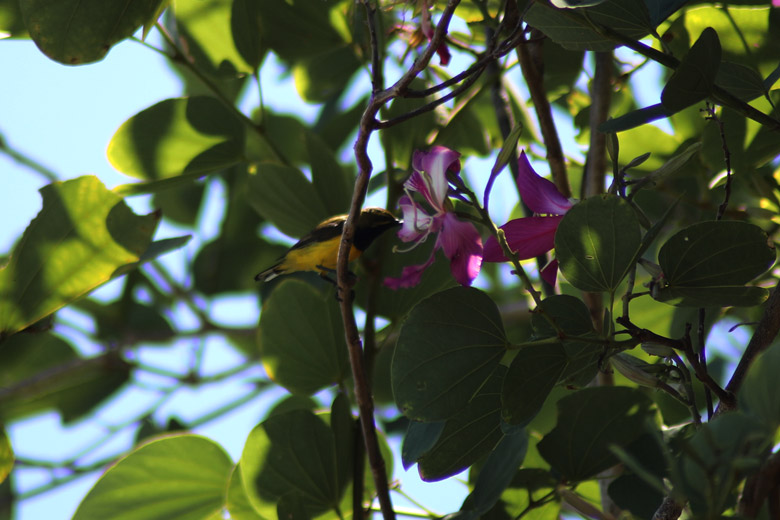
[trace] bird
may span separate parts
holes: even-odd
[[[281,275],[304,271],[318,272],[322,278],[334,283],[328,275],[335,271],[343,227],[348,215],[344,214],[332,217],[322,222],[290,248],[275,264],[259,273],[255,277],[255,281],[267,282]],[[352,245],[349,254],[349,262],[359,257],[370,245],[373,241],[386,231],[403,224],[390,212],[384,208],[371,207],[363,209],[357,221]]]

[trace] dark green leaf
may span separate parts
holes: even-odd
[[[445,426],[445,421],[424,423],[415,421],[410,421],[402,446],[402,461],[404,469],[407,470],[414,464],[427,452],[436,444]]]
[[[193,520],[207,518],[220,512],[224,506],[225,492],[231,475],[232,463],[229,457],[219,445],[205,438],[194,435],[178,435],[164,438],[143,445],[109,468],[101,477],[81,503],[74,516],[73,520],[103,520],[110,517],[119,520]]]
[[[81,358],[69,344],[54,335],[46,333],[31,334],[17,334],[5,340],[0,349],[0,423],[53,408],[59,410],[64,420],[68,422],[81,418],[111,395],[129,379],[130,366],[114,354],[100,356],[89,359]]]
[[[639,518],[651,518],[666,494],[662,478],[667,477],[666,458],[660,448],[659,444],[652,435],[643,435],[617,454],[628,470],[609,485],[608,491],[609,495],[622,509],[630,511]],[[653,481],[651,485],[647,480]]]
[[[780,348],[773,344],[769,349],[756,358],[752,363],[739,393],[740,409],[757,417],[769,427],[776,429],[780,424],[780,395],[776,392],[777,380],[777,375],[780,371]]]
[[[766,288],[751,286],[723,286],[701,287],[668,286],[664,287],[654,286],[651,292],[653,298],[657,301],[680,307],[725,307],[729,306],[744,307],[751,307],[761,304],[767,299],[769,292]]]
[[[143,0],[129,3],[123,0],[20,0],[22,14],[31,37],[42,52],[50,58],[63,64],[72,65],[94,62],[103,58],[114,44],[130,36],[156,13],[161,0]]]
[[[294,0],[289,2],[284,0],[264,0],[257,2],[260,12],[261,32],[264,42],[281,58],[286,61],[296,61],[312,57],[326,50],[343,45],[344,40],[331,23],[331,11],[337,3],[333,2],[312,2],[308,0]]]
[[[249,177],[247,197],[253,208],[264,218],[271,222],[282,232],[293,237],[300,237],[306,234],[321,222],[334,215],[329,213],[326,204],[315,188],[297,168],[267,162],[258,164],[257,173]]]
[[[507,344],[501,319],[496,304],[484,293],[471,287],[456,287],[431,296],[416,306],[401,329],[392,364],[392,385],[397,406],[409,418],[421,421],[439,421],[451,417],[468,404],[494,371],[505,352]]]
[[[593,328],[589,310],[579,298],[569,295],[554,295],[543,300],[531,317],[531,323],[536,337],[543,338],[558,336],[558,327],[568,336],[581,336],[593,332]],[[557,328],[552,324],[551,320],[556,324]]]
[[[230,19],[232,36],[235,47],[242,57],[252,68],[257,69],[265,56],[265,50],[262,44],[261,33],[261,14],[258,0],[233,0]]]
[[[603,195],[590,198],[573,206],[562,219],[555,236],[555,248],[561,271],[568,281],[577,288],[584,291],[614,291],[623,279],[631,267],[631,263],[641,242],[640,227],[636,214],[629,204],[615,196]]]
[[[334,399],[331,406],[330,421],[330,427],[333,433],[336,452],[336,459],[338,474],[338,487],[342,492],[352,480],[354,469],[354,457],[356,440],[362,440],[357,437],[359,426],[352,414],[349,399],[345,393],[339,393]]]
[[[648,10],[652,26],[655,27],[657,26],[672,14],[686,4],[689,0],[644,0]]]
[[[353,179],[338,162],[330,148],[315,134],[307,132],[306,143],[312,176],[312,183],[319,197],[323,202],[329,215],[334,215],[347,213],[351,202]]]
[[[494,449],[503,436],[500,421],[500,388],[504,370],[498,368],[469,403],[459,409],[458,413],[447,420],[444,428],[435,446],[421,457],[418,462],[418,467],[421,478],[426,481],[438,481],[461,472],[480,458]]]
[[[240,120],[217,99],[209,96],[198,96],[189,98],[168,99],[149,107],[127,120],[112,137],[107,153],[109,160],[115,168],[127,175],[146,180],[156,180],[187,174],[203,175],[220,170],[242,161],[244,156],[244,129]]]
[[[478,515],[482,515],[488,512],[499,500],[503,492],[509,485],[525,457],[528,446],[528,433],[523,430],[518,434],[504,436],[488,457],[481,469],[473,490],[465,500],[460,511],[470,511]]]
[[[342,382],[350,372],[340,312],[332,292],[322,294],[308,284],[299,280],[289,279],[279,283],[263,306],[259,326],[258,343],[264,367],[273,380],[293,393],[312,394],[326,386]]]
[[[428,136],[436,127],[436,115],[432,110],[419,116],[383,130],[380,134],[383,146],[387,149],[392,151],[392,158],[397,167],[404,169],[411,167],[411,161],[414,150],[424,148]],[[409,99],[397,96],[390,104],[384,117],[390,119],[403,115],[433,100],[429,98],[419,99]],[[419,78],[410,83],[410,88],[418,90],[426,89],[427,85]]]
[[[661,98],[663,106],[671,112],[676,112],[704,99],[711,93],[719,67],[721,58],[721,48],[717,33],[711,28],[706,28],[678,66],[662,92]]]
[[[298,93],[306,102],[322,102],[334,98],[338,98],[346,88],[353,75],[359,68],[361,63],[350,44],[327,50],[304,60],[298,61],[293,68],[293,75]]]
[[[336,480],[337,464],[333,432],[321,419],[309,411],[297,410],[271,417],[253,429],[246,442],[240,461],[240,465],[245,488],[250,502],[257,512],[268,518],[275,515],[277,502],[284,496],[296,497],[310,515],[317,515],[338,505],[341,494]]]
[[[658,262],[662,269],[665,279],[672,288],[738,286],[746,283],[764,272],[775,262],[775,249],[769,245],[766,233],[759,227],[746,222],[736,221],[709,221],[695,224],[680,231],[671,237],[661,248],[658,255]]]
[[[14,250],[7,266],[0,271],[0,336],[18,331],[52,313],[115,277],[136,266],[149,247],[160,216],[154,213],[144,216],[135,215],[121,198],[109,191],[96,177],[88,176],[48,185],[42,188],[43,207],[38,215],[30,224]]]
[[[720,415],[702,426],[684,448],[671,475],[674,488],[683,494],[689,501],[693,514],[698,518],[714,518],[720,515],[731,500],[736,486],[744,477],[746,473],[757,470],[764,455],[764,450],[771,446],[772,434],[766,426],[753,417],[740,412],[731,412]]]
[[[638,39],[646,36],[652,27],[646,4],[643,0],[608,0],[594,6],[576,10],[558,9],[541,2],[533,2],[524,19],[531,25],[539,29],[555,42],[567,49],[576,50],[609,51],[618,45],[615,41],[598,33],[591,24],[603,25],[628,37]]]
[[[624,387],[594,387],[580,390],[558,401],[558,420],[555,428],[539,442],[538,448],[541,455],[568,480],[575,481],[586,479],[615,464],[616,460],[610,449],[610,445],[626,446],[645,432],[646,422],[652,416],[651,401],[640,391]]]
[[[674,113],[659,103],[651,106],[629,112],[616,118],[611,118],[599,125],[598,130],[604,133],[615,133],[634,128],[671,115]]]
[[[737,63],[726,61],[720,63],[715,81],[715,83],[742,101],[750,101],[760,96],[765,95],[766,91],[764,87],[763,80],[758,72],[753,68]]]
[[[560,342],[549,345],[541,345],[521,347],[511,364],[503,383],[502,392],[502,417],[505,422],[514,425],[526,425],[536,416],[553,387],[557,384],[568,362],[568,358],[566,352]]]

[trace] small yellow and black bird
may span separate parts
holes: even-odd
[[[333,281],[328,275],[336,270],[338,253],[343,227],[348,215],[339,215],[326,220],[292,246],[274,265],[254,276],[256,281],[269,281],[280,275],[303,271],[314,271],[327,280]],[[352,247],[349,254],[349,261],[353,261],[361,255],[377,237],[386,231],[401,225],[400,221],[390,212],[382,208],[364,208],[357,221]]]

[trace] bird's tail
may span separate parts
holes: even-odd
[[[275,278],[284,272],[281,266],[281,261],[273,266],[261,272],[255,276],[255,281],[267,282]]]

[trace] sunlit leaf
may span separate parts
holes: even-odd
[[[127,120],[112,137],[107,153],[109,160],[115,168],[127,175],[146,180],[164,179],[185,174],[208,174],[240,162],[244,155],[244,129],[240,120],[217,99],[209,96],[190,97],[164,100],[144,110]]]
[[[161,0],[143,0],[129,3],[123,0],[21,0],[20,6],[31,37],[42,52],[55,61],[69,65],[94,62],[102,59],[114,44],[130,36],[156,13]]]
[[[16,332],[52,313],[71,302],[85,295],[97,287],[135,267],[149,247],[160,216],[154,213],[144,216],[135,215],[120,197],[109,191],[96,177],[89,176],[47,185],[41,189],[43,209],[27,228],[21,240],[12,252],[10,262],[0,273],[0,335]]]
[[[74,516],[74,520],[102,520],[109,518],[120,520],[200,520],[221,511],[233,464],[222,448],[211,440],[195,435],[176,435],[150,442],[133,451],[105,472],[81,503]]]
[[[8,475],[9,475],[14,464],[14,454],[10,440],[4,428],[0,428],[0,483],[4,482]]]
[[[249,500],[253,507],[264,516],[275,514],[277,501],[286,496],[297,499],[309,514],[313,515],[322,513],[338,505],[342,491],[335,478],[338,463],[331,429],[318,417],[305,409],[272,416],[251,431],[244,447],[240,462],[241,472]]]
[[[628,272],[635,254],[641,243],[640,226],[634,210],[623,200],[614,196],[605,195],[590,198],[572,207],[562,219],[555,236],[555,248],[561,271],[568,281],[574,286],[583,291],[614,291]]]

